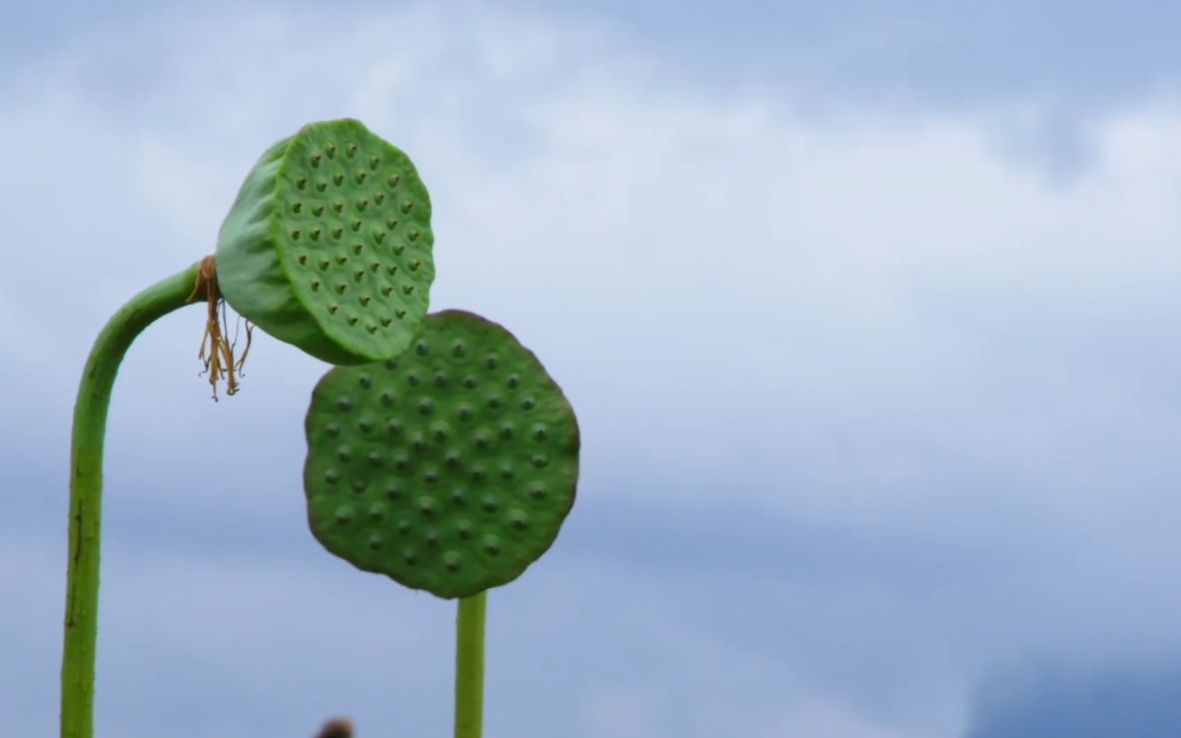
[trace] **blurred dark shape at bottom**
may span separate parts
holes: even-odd
[[[354,731],[351,721],[343,718],[336,718],[327,722],[316,736],[316,738],[352,738]]]

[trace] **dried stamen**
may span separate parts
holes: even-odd
[[[207,303],[206,325],[198,356],[203,365],[202,374],[208,374],[214,401],[218,400],[218,383],[225,379],[227,396],[236,394],[239,388],[238,380],[243,374],[243,366],[251,346],[253,325],[249,321],[245,322],[245,346],[241,356],[235,360],[235,350],[238,338],[237,328],[232,342],[226,339],[228,322],[226,305],[219,293],[215,257],[209,256],[202,260],[193,293],[189,296],[189,301],[203,298]]]

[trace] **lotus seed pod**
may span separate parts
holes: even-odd
[[[355,365],[396,356],[408,346],[427,310],[434,273],[429,196],[408,156],[353,119],[311,124],[271,147],[248,174],[220,231],[216,255],[219,287],[225,299],[238,313],[272,335],[332,364]]]
[[[513,580],[552,545],[575,499],[580,440],[576,419],[570,404],[536,357],[502,327],[465,311],[446,311],[428,316],[410,348],[394,360],[330,370],[315,388],[306,421],[308,449],[304,480],[312,533],[329,551],[365,571],[385,574],[402,584],[446,598],[466,597]]]

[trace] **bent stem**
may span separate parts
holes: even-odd
[[[110,319],[94,343],[81,380],[75,404],[72,434],[70,488],[69,554],[62,671],[61,738],[92,738],[93,716],[99,575],[103,448],[106,422],[112,387],[121,361],[135,338],[155,320],[204,296],[195,290],[203,266],[199,263],[137,294]]]
[[[481,738],[482,732],[485,627],[486,611],[486,590],[459,601],[457,621],[457,664],[455,688],[455,738]]]

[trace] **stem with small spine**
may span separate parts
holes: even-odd
[[[71,447],[69,525],[69,553],[61,682],[61,738],[92,738],[101,532],[102,470],[105,428],[113,383],[124,355],[137,336],[157,319],[195,300],[204,300],[204,292],[196,289],[201,268],[199,263],[148,288],[127,302],[108,322],[95,341],[84,370],[75,403]]]

